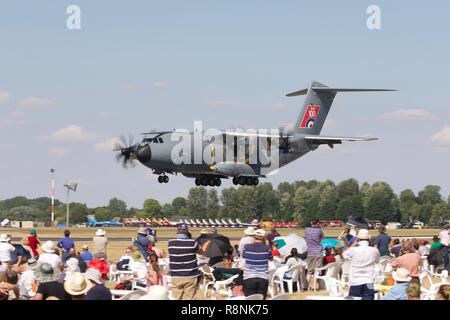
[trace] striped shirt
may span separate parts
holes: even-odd
[[[169,263],[170,275],[173,277],[196,277],[200,275],[198,268],[197,259],[197,255],[196,255],[200,248],[198,243],[193,239],[188,239],[178,238],[169,240],[168,245],[169,259]]]
[[[323,249],[321,244],[321,240],[325,237],[321,229],[317,227],[307,227],[305,230],[305,240],[307,244],[307,248],[308,256],[313,256],[321,254],[321,253]]]
[[[244,279],[256,278],[260,278],[268,280],[269,268],[269,260],[273,258],[272,254],[271,249],[268,245],[261,243],[252,243],[244,246],[243,253],[243,257],[245,260],[245,264],[244,271],[243,275]]]

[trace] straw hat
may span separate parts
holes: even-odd
[[[0,242],[9,242],[10,240],[10,239],[7,234],[1,234],[0,237]]]
[[[98,236],[104,236],[106,233],[106,231],[102,229],[98,229],[95,234]]]
[[[248,228],[244,230],[244,234],[248,235],[249,236],[253,236],[255,233],[255,229],[252,227],[248,227]]]
[[[140,297],[139,300],[169,300],[167,290],[162,286],[156,285],[150,287],[147,294]]]
[[[90,268],[86,270],[85,276],[90,280],[98,284],[102,284],[102,279],[101,281],[102,276],[100,272],[96,269],[92,268]]]
[[[202,229],[200,233],[201,234],[209,234],[212,232],[208,229]]]
[[[257,229],[254,234],[254,237],[258,239],[263,239],[266,235],[266,231],[263,229]]]
[[[55,251],[55,246],[53,241],[46,241],[42,246],[42,250],[47,253],[54,253]]]
[[[145,227],[140,227],[137,232],[139,234],[143,235],[147,235],[147,231]]]
[[[257,219],[253,219],[255,220],[252,220],[251,224],[254,226],[258,226],[259,225],[259,221]]]
[[[34,271],[34,276],[36,280],[42,283],[48,282],[57,281],[60,277],[61,272],[57,269],[55,269],[48,263],[41,263]]]
[[[360,240],[369,240],[370,237],[369,232],[367,229],[360,229],[358,233],[357,239],[358,238]]]
[[[392,276],[395,281],[400,282],[409,282],[411,279],[410,275],[409,277],[409,272],[407,269],[403,268],[398,268],[397,270],[392,272]]]
[[[79,272],[75,272],[75,273],[70,274],[66,279],[64,283],[64,288],[70,295],[77,296],[86,294],[92,287],[93,286],[92,284],[87,277]]]
[[[38,267],[38,262],[35,258],[31,258],[27,260],[27,262],[29,269],[34,270]]]

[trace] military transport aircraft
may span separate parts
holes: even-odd
[[[337,92],[353,92],[396,91],[387,89],[364,89],[336,88],[328,87],[316,81],[311,81],[308,88],[288,94],[287,97],[306,95],[303,106],[291,131],[281,130],[243,132],[235,130],[216,130],[211,133],[205,132],[179,130],[145,133],[141,142],[135,143],[131,134],[127,142],[125,136],[121,137],[121,144],[117,143],[113,151],[119,151],[116,157],[118,161],[122,162],[123,167],[135,166],[134,160],[137,160],[156,174],[160,183],[166,183],[170,180],[167,174],[176,174],[180,173],[187,177],[194,178],[196,186],[221,186],[221,179],[231,179],[234,185],[257,185],[260,178],[276,169],[285,165],[316,149],[321,145],[328,145],[331,149],[336,144],[340,144],[344,141],[370,141],[378,138],[331,136],[321,136],[320,133]]]

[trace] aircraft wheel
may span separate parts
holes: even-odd
[[[242,185],[246,185],[247,179],[244,177],[239,177],[238,180],[239,184]]]
[[[221,179],[219,178],[218,177],[215,181],[215,186],[220,186],[221,184]]]
[[[208,184],[208,180],[205,178],[201,178],[201,185],[203,186],[207,186]]]
[[[158,178],[158,182],[161,183],[165,182],[163,180],[163,176],[159,176]]]
[[[169,181],[169,177],[167,176],[163,176],[163,181],[164,183],[168,183]]]
[[[254,184],[255,186],[259,184],[259,179],[258,178],[254,178],[252,182],[253,182],[253,186]]]
[[[237,177],[233,177],[232,181],[234,185],[238,185],[239,184],[238,179]]]
[[[200,186],[201,184],[201,182],[199,178],[195,178],[195,184],[196,186]]]
[[[211,179],[210,178],[208,182],[209,186],[213,187],[214,185],[215,187],[215,180],[216,179],[212,178]]]

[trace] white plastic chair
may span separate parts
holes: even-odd
[[[289,293],[292,294],[293,292],[293,283],[295,282],[297,285],[297,289],[300,290],[300,272],[304,272],[304,267],[302,262],[300,262],[295,265],[294,265],[287,269],[284,269],[282,273],[281,272],[277,272],[272,281],[273,284],[277,284],[279,286],[281,293],[285,293],[284,287],[284,283],[287,283]],[[290,272],[293,276],[289,279],[285,279],[284,275],[288,272]]]
[[[272,297],[274,297],[276,291],[275,290],[274,281],[275,275],[277,270],[275,269],[271,269],[269,272],[268,281],[269,279],[268,294]]]
[[[228,291],[227,289],[227,285],[229,284],[240,275],[238,274],[237,274],[225,280],[219,281],[215,281],[213,285],[213,286],[215,293],[217,293],[221,294],[221,289],[225,289],[227,294],[230,295],[229,289]]]
[[[421,288],[421,293],[420,300],[435,300],[435,297],[439,289],[439,287],[443,284],[433,284],[429,289],[422,287]]]
[[[247,300],[263,300],[264,298],[265,297],[261,294],[252,294],[254,295],[247,296]]]
[[[325,277],[324,279],[326,288],[327,288],[329,295],[333,297],[344,297],[348,295],[348,290],[345,289],[348,285],[346,282],[336,279],[332,277]]]
[[[314,270],[313,285],[313,290],[315,291],[316,289],[318,280],[321,280],[325,282],[325,286],[327,291],[330,290],[326,287],[327,283],[324,278],[330,277],[336,279],[338,279],[339,275],[343,262],[341,261],[339,262],[335,262],[328,264],[321,268],[317,268]],[[325,270],[325,275],[321,276],[320,273]]]
[[[211,272],[206,271],[202,268],[199,268],[203,275],[203,278],[201,286],[204,291],[204,297],[207,297],[207,295],[209,287],[214,288],[214,285],[216,281],[211,269]],[[212,279],[211,281],[206,280],[208,277]]]

